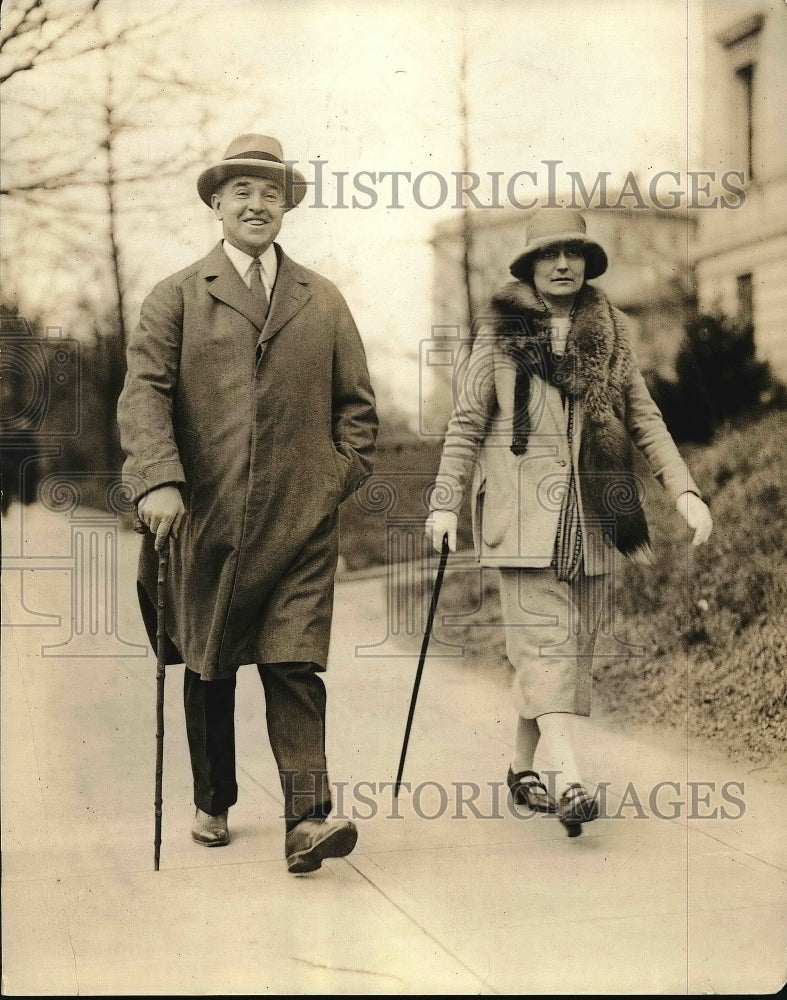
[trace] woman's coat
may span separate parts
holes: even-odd
[[[167,597],[168,662],[183,662],[207,680],[232,673],[240,664],[296,660],[326,665],[338,540],[337,507],[372,470],[377,420],[363,346],[346,303],[332,282],[290,260],[277,245],[279,267],[267,319],[260,330],[248,289],[219,244],[205,259],[158,284],[143,305],[140,323],[128,347],[128,373],[117,411],[122,444],[127,456],[123,474],[135,499],[166,482],[180,485],[186,508],[178,539],[172,541]],[[156,555],[150,532],[143,541],[139,570],[140,605],[152,640],[155,635]]]
[[[528,402],[529,425],[532,429],[526,454],[515,455],[511,448],[515,417],[516,362],[495,325],[481,327],[457,374],[457,402],[447,429],[440,467],[431,499],[431,508],[459,512],[472,475],[471,508],[476,553],[482,565],[506,568],[545,568],[551,566],[562,501],[572,466],[578,482],[584,405],[577,399],[575,432],[569,454],[566,417],[559,389],[534,374]],[[625,368],[623,391],[626,430],[673,501],[684,491],[699,492],[673,441],[636,365]],[[585,574],[596,575],[610,571],[613,552],[598,523],[586,515],[580,490],[578,496]],[[607,302],[600,291],[588,285],[584,298],[592,305]],[[524,284],[516,294],[535,309],[540,308]],[[617,321],[624,323],[623,314],[615,311]]]

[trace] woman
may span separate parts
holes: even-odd
[[[712,518],[643,381],[630,346],[626,319],[589,280],[604,274],[608,259],[602,247],[587,236],[584,217],[571,209],[556,208],[539,210],[529,221],[525,251],[510,266],[515,279],[493,296],[489,321],[479,329],[461,378],[456,406],[448,426],[425,531],[439,551],[446,535],[451,552],[456,548],[457,517],[472,473],[471,506],[476,553],[482,566],[498,567],[507,655],[514,669],[514,694],[518,718],[508,783],[514,801],[542,812],[555,812],[571,837],[581,833],[581,824],[597,818],[598,806],[584,788],[571,732],[574,716],[589,716],[593,649],[616,551],[637,561],[650,562],[649,538],[634,467],[636,445],[694,533],[693,545],[705,543],[712,529]],[[559,798],[552,798],[534,767],[536,750],[558,770]]]

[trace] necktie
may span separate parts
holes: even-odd
[[[259,258],[253,258],[250,267],[250,290],[254,298],[260,309],[263,320],[267,315],[269,305],[267,295],[261,277],[261,263]]]

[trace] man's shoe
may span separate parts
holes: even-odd
[[[285,848],[288,871],[295,874],[310,872],[319,868],[324,859],[334,857],[344,857],[354,849],[357,841],[357,828],[352,822],[345,820],[306,819],[301,821],[286,835]]]
[[[560,798],[558,806],[558,817],[569,837],[575,837],[580,835],[582,831],[582,823],[589,822],[596,819],[599,814],[598,802],[595,797],[591,798],[580,783],[570,783]]]
[[[514,804],[525,805],[532,810],[547,813],[557,812],[557,804],[553,797],[549,794],[546,787],[541,781],[538,772],[527,770],[514,774],[509,766],[507,781]]]
[[[227,824],[228,810],[213,816],[197,808],[191,831],[192,838],[195,842],[205,846],[212,847],[224,846],[231,840]]]

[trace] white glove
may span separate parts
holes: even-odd
[[[433,510],[425,522],[425,533],[432,543],[435,551],[442,552],[443,540],[444,536],[448,536],[449,552],[456,552],[458,515],[448,510]]]
[[[707,542],[713,527],[713,521],[708,506],[695,494],[691,492],[685,492],[678,497],[676,504],[677,510],[686,521],[689,527],[695,531],[691,545],[698,546]]]

